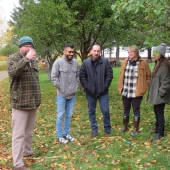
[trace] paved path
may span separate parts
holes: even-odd
[[[0,71],[0,81],[7,77],[8,77],[8,75],[7,71]]]

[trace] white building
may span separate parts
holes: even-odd
[[[128,57],[128,47],[124,47],[120,46],[119,49],[119,57],[120,59],[124,59],[124,58]],[[143,48],[139,50],[140,54],[141,57],[143,58],[147,58],[148,56],[148,52],[146,48]],[[111,59],[115,59],[116,57],[116,47],[112,47],[111,54]],[[104,50],[104,57],[106,58],[110,58],[110,49],[108,48]],[[165,56],[167,57],[169,56],[170,58],[170,47],[167,47],[166,53]]]

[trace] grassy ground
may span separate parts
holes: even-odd
[[[47,80],[47,74],[44,70],[40,72],[40,79],[42,95],[42,103],[38,110],[36,126],[34,133],[34,137],[33,146],[35,150],[40,152],[38,157],[24,159],[25,163],[29,166],[30,169],[37,170],[64,170],[87,170],[85,169],[94,170],[136,170],[140,169],[147,170],[169,170],[170,164],[170,122],[170,118],[169,113],[170,107],[166,105],[165,112],[166,125],[165,130],[166,136],[160,142],[152,142],[151,139],[156,135],[148,133],[154,126],[155,119],[152,106],[146,102],[146,95],[144,97],[141,108],[141,116],[140,133],[135,137],[131,137],[130,135],[133,130],[132,120],[133,122],[133,116],[132,112],[128,132],[124,133],[119,132],[122,126],[122,104],[121,97],[117,91],[117,80],[118,82],[120,67],[114,67],[114,78],[111,85],[109,93],[110,95],[110,107],[111,121],[113,129],[113,135],[106,135],[103,128],[102,117],[99,107],[97,107],[97,118],[99,126],[99,136],[95,138],[90,138],[91,128],[90,130],[89,120],[87,112],[87,102],[85,96],[85,94],[78,90],[76,96],[77,98],[71,126],[71,134],[76,138],[75,142],[70,142],[65,145],[59,143],[56,139],[55,123],[56,117],[56,109],[55,102],[56,90],[51,82]],[[8,79],[6,79],[0,83],[0,117],[1,115],[0,124],[0,169],[12,169],[11,143],[11,109],[9,103],[9,96],[8,92],[9,86]]]
[[[6,70],[7,65],[6,67],[6,65],[7,61],[0,61],[0,71],[2,71]]]

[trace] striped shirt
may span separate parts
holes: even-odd
[[[122,92],[122,96],[124,96],[128,98],[135,98],[136,96],[135,94],[136,90],[136,86],[138,75],[138,67],[139,61],[128,61],[127,65],[126,66],[124,80],[124,84]]]

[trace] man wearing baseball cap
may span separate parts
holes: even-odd
[[[36,53],[34,49],[34,44],[32,39],[28,36],[23,36],[18,40],[19,51],[16,53],[8,57],[7,66],[10,82],[10,101],[12,109],[12,153],[14,170],[25,170],[27,169],[23,161],[23,156],[29,156],[33,154],[32,145],[32,134],[34,129],[37,109],[39,107],[41,100],[40,88],[38,76],[38,67],[37,63],[35,59],[36,57]]]

